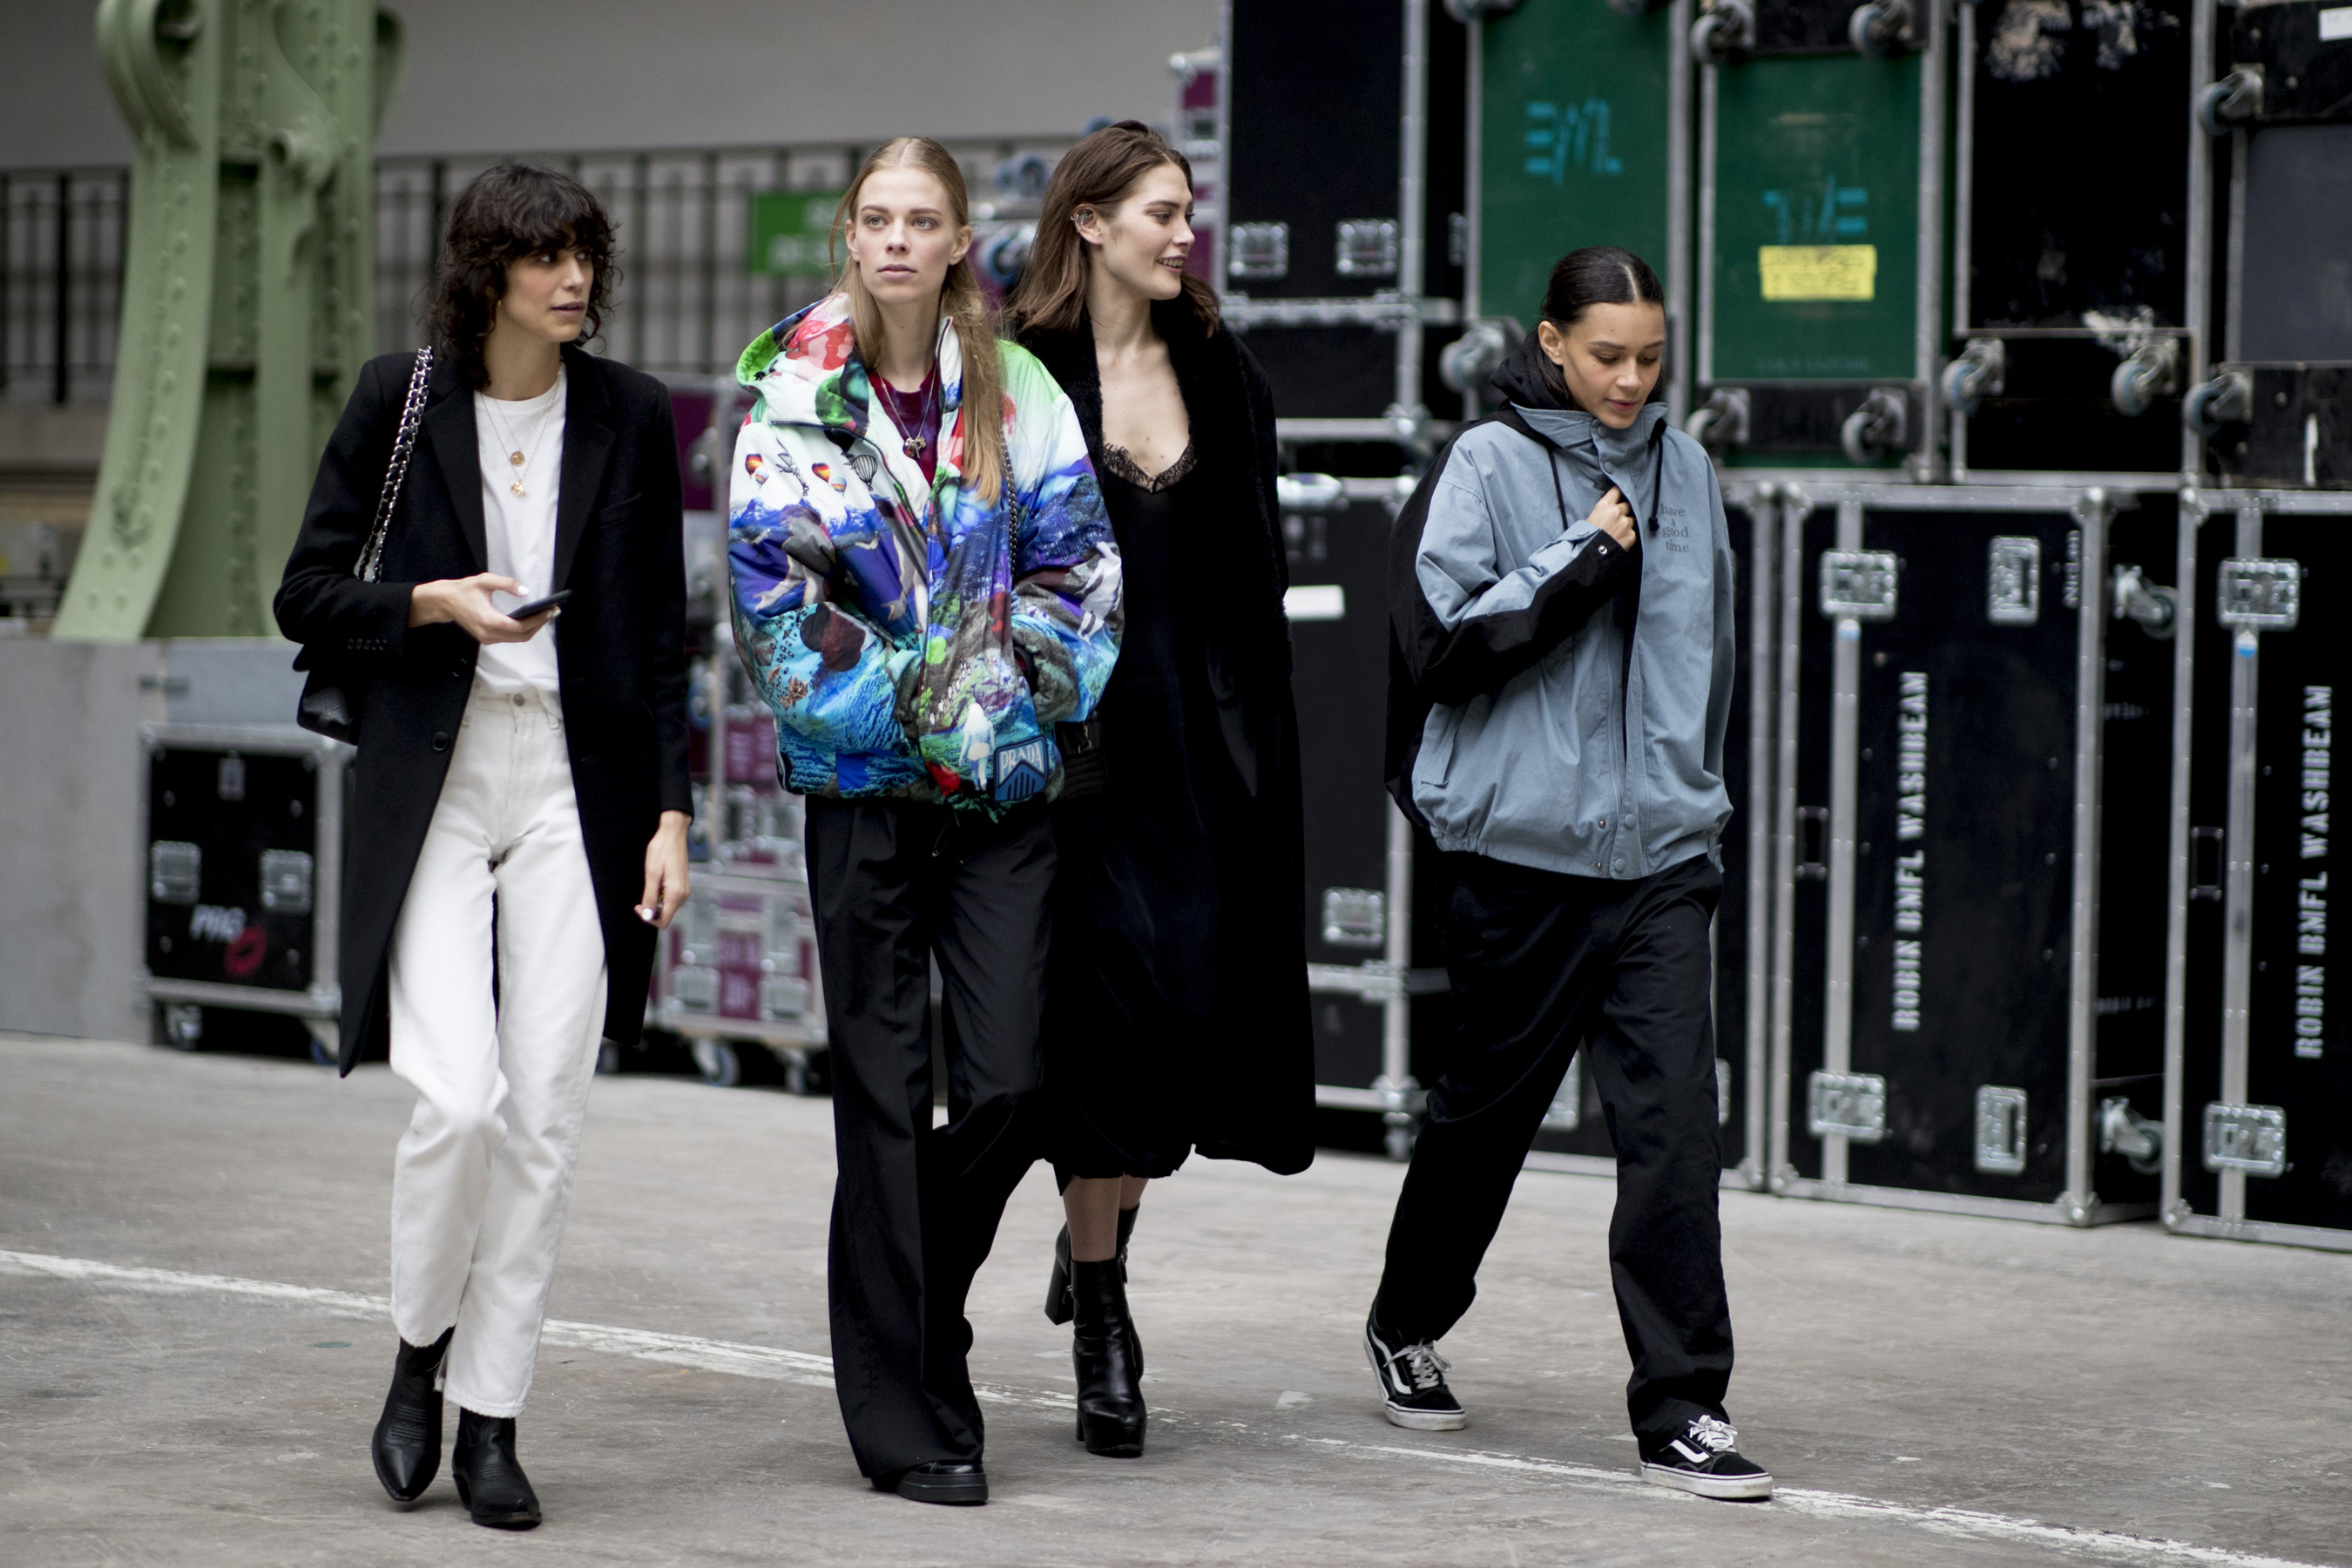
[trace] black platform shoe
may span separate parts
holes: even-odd
[[[1055,1261],[1050,1279],[1045,1312],[1050,1321],[1057,1325],[1070,1322],[1073,1313],[1070,1296],[1072,1255],[1069,1233],[1066,1223],[1057,1237],[1055,1247]],[[1119,1266],[1121,1282],[1125,1282],[1129,1244],[1140,1205],[1118,1211],[1116,1259]]]
[[[499,1529],[528,1530],[542,1521],[539,1503],[515,1453],[515,1419],[483,1415],[461,1407],[451,1460],[452,1479],[475,1523]]]
[[[1113,1260],[1097,1263],[1076,1262],[1072,1266],[1072,1289],[1076,1323],[1073,1350],[1077,1392],[1077,1436],[1092,1454],[1121,1458],[1139,1458],[1143,1450],[1147,1412],[1139,1391],[1142,1358],[1139,1340],[1129,1314],[1118,1263]]]
[[[984,1468],[980,1462],[930,1461],[905,1470],[874,1478],[873,1484],[878,1489],[894,1492],[908,1500],[953,1506],[978,1506],[988,1502],[988,1489]]]
[[[454,1334],[453,1327],[430,1345],[421,1347],[400,1342],[392,1384],[372,1440],[372,1458],[380,1481],[394,1501],[407,1504],[422,1495],[436,1475],[440,1465],[443,1426],[443,1395],[437,1384],[442,1365]]]

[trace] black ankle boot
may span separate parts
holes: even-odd
[[[413,1502],[429,1486],[440,1465],[443,1427],[443,1396],[437,1385],[441,1367],[455,1331],[453,1327],[427,1347],[400,1342],[392,1383],[372,1440],[372,1456],[376,1474],[394,1501]]]
[[[1072,1265],[1072,1296],[1076,1321],[1073,1352],[1077,1391],[1077,1436],[1092,1454],[1125,1458],[1141,1456],[1147,1415],[1139,1389],[1142,1352],[1129,1310],[1119,1263],[1109,1260],[1097,1263],[1076,1262]]]
[[[1058,1234],[1055,1249],[1055,1261],[1050,1278],[1045,1313],[1050,1322],[1059,1325],[1071,1321],[1072,1314],[1070,1291],[1071,1244],[1066,1224]],[[1140,1206],[1118,1211],[1116,1256],[1122,1283],[1126,1280],[1129,1244]]]
[[[475,1523],[494,1528],[522,1530],[537,1526],[541,1519],[538,1500],[515,1455],[515,1419],[485,1416],[461,1407],[451,1460],[452,1478]]]

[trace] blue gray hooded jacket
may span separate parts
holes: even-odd
[[[1532,333],[1493,377],[1507,401],[1500,415],[1465,427],[1446,447],[1399,518],[1391,536],[1389,785],[1399,804],[1446,851],[1465,851],[1546,870],[1613,879],[1642,879],[1703,853],[1720,865],[1718,840],[1732,811],[1721,772],[1736,668],[1734,559],[1713,465],[1698,443],[1665,424],[1664,404],[1651,403],[1621,432],[1571,407],[1550,387]],[[1612,485],[1624,494],[1637,521],[1637,545],[1630,552],[1583,521]]]

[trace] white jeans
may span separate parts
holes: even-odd
[[[517,1415],[529,1391],[605,1011],[604,950],[559,712],[536,694],[501,695],[476,686],[456,740],[450,766],[394,934],[390,963],[390,1064],[420,1097],[395,1155],[392,1226],[392,1297],[395,1330],[409,1344],[429,1344],[455,1324],[443,1386],[448,1399],[484,1416]]]

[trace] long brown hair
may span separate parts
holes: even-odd
[[[1090,264],[1075,223],[1078,209],[1090,206],[1104,214],[1128,196],[1144,175],[1166,164],[1179,168],[1190,187],[1193,178],[1189,161],[1156,132],[1138,121],[1124,121],[1103,128],[1081,139],[1061,158],[1046,188],[1030,256],[1006,305],[1006,319],[1013,330],[1075,331],[1084,317]],[[1209,335],[1220,320],[1217,295],[1210,283],[1188,272],[1181,275],[1182,296]]]
[[[961,398],[963,447],[959,466],[964,489],[988,506],[994,507],[1001,495],[1005,465],[1003,408],[1003,383],[997,337],[970,253],[949,268],[939,306],[956,329],[962,362]],[[855,219],[865,182],[883,169],[908,167],[930,174],[946,191],[954,224],[961,228],[970,224],[970,205],[963,174],[954,157],[941,144],[924,137],[899,137],[884,143],[865,161],[837,209],[832,237],[845,254],[847,227]],[[850,300],[855,333],[870,378],[877,376],[886,332],[878,308],[864,285],[854,258],[844,255],[835,287]]]

